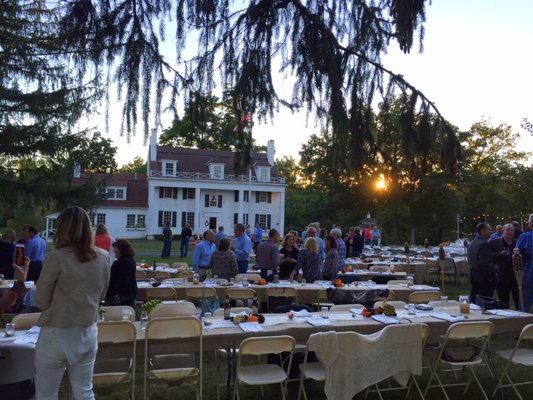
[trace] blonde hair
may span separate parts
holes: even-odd
[[[108,235],[108,231],[105,225],[103,224],[98,224],[96,228],[95,234],[98,235]]]
[[[95,258],[98,254],[95,248],[93,240],[91,223],[88,214],[82,208],[75,206],[71,206],[62,211],[58,217],[57,222],[57,228],[54,240],[55,248],[73,247],[76,255],[80,262],[86,262]]]
[[[317,254],[318,252],[318,243],[315,237],[310,237],[305,241],[304,248],[307,250],[312,253]]]
[[[12,228],[8,228],[3,232],[5,233],[1,236],[1,240],[5,242],[14,243],[16,242],[16,234],[15,230],[11,229]]]
[[[286,247],[287,243],[287,241],[289,238],[293,238],[294,241],[295,237],[292,233],[289,233],[285,235],[282,241],[282,246],[283,248]],[[293,245],[295,244],[294,242]]]

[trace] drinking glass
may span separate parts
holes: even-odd
[[[443,307],[445,309],[449,308],[448,307],[448,296],[441,296],[441,307]]]
[[[131,310],[127,309],[122,309],[121,312],[121,320],[124,320],[129,321],[131,318]]]
[[[8,337],[14,336],[15,332],[15,324],[13,323],[7,323],[5,326],[5,336]]]
[[[141,325],[141,329],[145,329],[148,321],[148,315],[145,311],[141,311],[140,320]]]
[[[328,319],[329,317],[328,313],[329,311],[328,307],[321,307],[321,317],[325,319]]]
[[[416,315],[416,311],[415,304],[410,303],[409,305],[408,303],[408,314],[411,315]]]
[[[465,295],[461,296],[459,296],[460,309],[460,313],[466,314],[470,313],[470,303],[469,296]]]
[[[302,277],[301,284],[302,286],[306,286],[306,279],[303,279]]]
[[[229,281],[231,285],[234,285],[235,281],[235,278],[233,277],[229,279],[231,280]]]
[[[248,280],[246,278],[242,280],[242,285],[243,287],[247,287],[249,284]]]
[[[150,285],[154,285],[152,284],[157,283],[157,280],[154,278],[150,278],[149,283]]]
[[[203,324],[206,326],[211,326],[212,324],[212,313],[210,312],[206,312],[203,317]]]

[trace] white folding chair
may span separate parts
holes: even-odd
[[[243,306],[247,306],[249,302],[256,296],[256,290],[249,288],[228,288],[225,292],[225,296],[228,296],[230,300],[239,300],[242,302]]]
[[[251,355],[258,356],[266,354],[278,354],[280,357],[280,363],[283,365],[281,354],[288,351],[289,355],[287,371],[290,371],[292,360],[292,355],[296,341],[290,336],[282,335],[284,336],[254,337],[246,339],[240,344],[236,372],[234,387],[234,399],[240,400],[239,385],[242,383],[250,385],[280,384],[282,395],[282,399],[286,400],[286,382],[288,378],[288,373],[283,368],[276,364],[241,365],[243,356]]]
[[[179,302],[167,304],[158,304],[152,311],[149,316],[150,319],[157,318],[166,317],[187,316],[191,316],[196,313],[196,308],[193,303],[186,301],[182,302]]]
[[[297,290],[293,287],[283,286],[281,287],[268,287],[266,291],[267,301],[267,312],[273,312],[270,308],[270,298],[273,297],[281,298],[285,298],[292,302],[293,305],[296,301],[297,297]]]
[[[231,309],[231,313],[235,314],[243,312],[246,312],[247,314],[251,314],[252,312],[251,308],[247,307],[232,307]],[[222,308],[217,308],[213,313],[213,317],[223,316],[224,314],[224,309]]]
[[[486,349],[493,331],[493,324],[489,321],[478,321],[474,322],[458,322],[450,325],[447,331],[442,345],[434,366],[431,371],[431,375],[424,392],[425,397],[430,388],[440,387],[446,399],[449,400],[445,387],[465,386],[463,397],[467,392],[472,380],[476,381],[485,399],[488,400],[482,384],[475,372],[476,368],[482,365],[486,365],[484,358]],[[444,358],[444,353],[449,347],[453,348],[453,344],[459,342],[463,344],[466,340],[469,348],[471,341],[477,341],[477,355],[475,352],[469,361],[449,361]],[[471,375],[469,379],[466,383],[452,383],[444,385],[438,373],[438,370],[441,363],[453,368],[462,368],[469,371]],[[436,379],[437,385],[431,385],[433,379]]]
[[[429,306],[436,307],[441,307],[443,303],[442,302],[441,300],[435,300],[433,301],[429,301],[428,304]],[[451,307],[457,307],[458,310],[460,303],[456,300],[448,300],[447,303],[448,305],[446,306]]]
[[[308,362],[308,349],[306,345],[306,348],[303,362],[299,365],[300,373],[300,381],[298,395],[298,400],[300,400],[302,393],[305,400],[308,400],[307,394],[305,389],[304,380],[309,379],[319,382],[324,382],[326,379],[326,370],[324,366],[320,361],[312,362]]]
[[[244,273],[240,274],[237,274],[235,278],[235,282],[240,282],[245,279],[246,279],[249,281],[255,282],[260,280],[261,279],[261,275],[260,274],[248,273]]]
[[[157,287],[155,288],[147,288],[145,292],[146,296],[146,300],[158,299],[162,301],[177,301],[177,294],[173,287]]]
[[[410,303],[427,303],[431,301],[440,301],[441,296],[441,292],[439,291],[415,291],[411,293],[410,293],[408,301]]]
[[[111,393],[122,392],[129,393],[132,400],[134,400],[135,392],[136,343],[136,327],[131,321],[106,321],[98,323],[98,350],[95,363],[93,377],[93,386],[98,395],[107,395]]]
[[[32,327],[36,324],[41,314],[40,312],[36,313],[24,313],[18,314],[13,318],[11,322],[15,325],[15,329],[22,330],[30,329]]]
[[[184,385],[192,387],[195,391],[198,399],[202,398],[203,339],[202,332],[202,323],[198,318],[187,316],[189,317],[168,317],[151,319],[146,327],[144,359],[144,382],[143,387],[145,400],[147,398],[148,388],[148,381],[165,383],[179,386]],[[169,352],[170,348],[177,349],[181,345],[187,352]],[[168,346],[169,342],[175,342],[176,346]],[[157,346],[160,343],[163,347]]]
[[[122,313],[125,309],[127,311],[123,314],[127,314],[129,322],[135,322],[135,312],[133,308],[129,306],[108,306],[104,307],[106,312],[103,314],[104,321],[122,321]]]
[[[497,355],[507,362],[499,379],[497,385],[492,394],[493,398],[499,388],[501,389],[503,394],[503,388],[512,387],[518,398],[522,400],[523,398],[518,390],[517,386],[533,384],[533,381],[513,382],[508,372],[510,365],[522,365],[528,367],[533,367],[533,349],[521,347],[523,340],[533,340],[533,324],[529,324],[524,327],[521,332],[518,341],[513,349],[504,350],[495,352]],[[503,384],[504,377],[508,380],[509,384]]]

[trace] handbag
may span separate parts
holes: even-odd
[[[442,359],[451,362],[468,362],[474,360],[478,354],[478,348],[472,345],[458,346],[452,346],[448,345],[443,351],[442,355]]]
[[[216,309],[220,308],[220,305],[219,300],[217,296],[213,297],[205,297],[204,293],[204,289],[202,286],[202,297],[200,302],[201,306],[201,316],[204,316],[206,312],[210,312],[212,315]]]
[[[499,300],[497,300],[491,297],[476,295],[475,302],[477,305],[481,307],[484,311],[488,310],[499,309],[505,309],[509,306],[505,304]]]

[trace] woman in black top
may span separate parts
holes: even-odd
[[[278,251],[284,256],[280,264],[279,279],[288,279],[290,274],[293,270],[297,262],[299,253],[298,246],[297,248],[296,243],[295,236],[290,233],[284,236],[282,243],[282,248]]]
[[[137,293],[136,270],[136,263],[133,257],[135,253],[129,241],[124,239],[119,239],[113,243],[113,248],[117,258],[112,265],[109,285],[106,296],[106,305],[126,305],[134,307]]]
[[[0,241],[0,274],[4,275],[4,279],[14,279],[14,274],[13,264],[15,261],[15,248],[16,234],[14,230],[8,228],[4,233]]]

